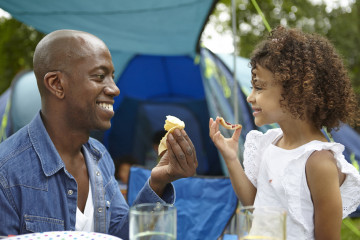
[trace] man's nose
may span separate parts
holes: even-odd
[[[111,81],[109,85],[105,87],[104,92],[105,90],[105,94],[110,95],[114,97],[118,96],[120,94],[120,90],[119,89],[115,83],[114,81]]]

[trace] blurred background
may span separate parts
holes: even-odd
[[[290,1],[274,0],[261,0],[260,7],[271,27],[280,24],[291,27],[298,27],[307,32],[316,32],[325,36],[333,42],[339,52],[343,56],[348,68],[353,84],[358,96],[360,96],[360,53],[359,49],[360,37],[360,1],[352,0],[294,0]],[[0,94],[6,90],[17,73],[26,69],[32,69],[32,55],[37,42],[42,38],[43,34],[11,17],[11,15],[0,8]],[[233,53],[233,42],[231,12],[231,0],[220,0],[210,16],[202,35],[201,40],[204,45],[212,51],[218,53]],[[237,55],[248,58],[255,45],[267,31],[259,15],[250,0],[236,0]]]

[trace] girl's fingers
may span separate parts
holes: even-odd
[[[215,121],[211,118],[210,117],[209,124],[209,134],[211,138],[212,138],[212,137],[215,133],[219,131],[219,124],[217,119],[217,117]]]
[[[232,138],[234,141],[238,141],[240,137],[241,133],[241,127],[240,129],[236,129],[232,136]]]

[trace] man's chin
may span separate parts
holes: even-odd
[[[104,123],[100,125],[100,124],[95,127],[94,127],[93,131],[105,131],[109,129],[110,129],[111,125],[111,124],[109,121],[108,123]]]

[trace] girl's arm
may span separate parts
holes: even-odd
[[[247,177],[242,167],[238,158],[238,140],[240,136],[241,129],[236,129],[231,138],[226,138],[220,133],[219,128],[219,118],[217,118],[215,122],[211,117],[209,123],[209,128],[210,136],[215,145],[220,152],[224,159],[228,169],[232,185],[237,196],[243,205],[253,205],[255,198],[256,193],[256,189]]]
[[[340,173],[339,175],[335,159],[331,151],[324,150],[320,151],[315,151],[309,158],[306,164],[306,173],[308,185],[310,190],[314,207],[315,240],[340,240],[340,236],[342,219],[342,203],[340,191],[340,186],[339,179],[344,179],[344,174]]]

